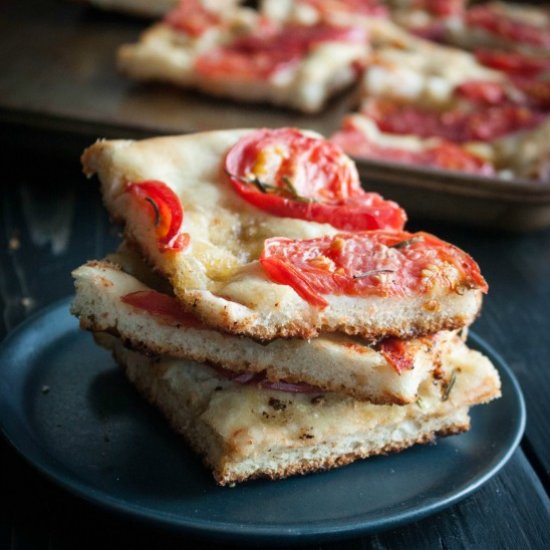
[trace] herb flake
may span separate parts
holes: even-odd
[[[403,248],[407,247],[418,242],[422,242],[424,238],[420,237],[412,237],[412,238],[398,242],[390,246],[390,248],[400,249]]]
[[[445,385],[444,388],[444,392],[442,397],[442,401],[447,401],[449,397],[450,393],[454,386],[456,382],[456,370],[453,370],[453,371],[449,380]]]
[[[369,277],[373,275],[389,273],[393,273],[396,271],[392,269],[374,269],[376,270],[372,270],[362,273],[353,275],[353,279],[359,279]]]
[[[146,198],[145,196],[145,201],[149,203],[152,207],[154,211],[155,218],[154,219],[154,226],[156,227],[159,225],[161,216],[159,207],[157,204],[151,197],[147,196]]]

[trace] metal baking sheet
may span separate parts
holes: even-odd
[[[0,121],[5,131],[9,129],[26,141],[32,142],[32,137],[51,132],[71,140],[74,135],[89,143],[101,137],[141,137],[165,134],[176,134],[225,128],[293,126],[312,129],[328,136],[339,127],[342,116],[356,105],[356,93],[351,89],[333,99],[321,114],[307,115],[265,105],[244,105],[162,85],[132,83],[117,73],[114,53],[121,44],[134,41],[149,23],[138,19],[94,10],[83,5],[57,0],[4,0],[0,25]],[[550,184],[525,181],[511,181],[424,169],[383,162],[357,161],[364,184],[401,203],[413,220],[425,217],[512,230],[530,230],[550,226]]]

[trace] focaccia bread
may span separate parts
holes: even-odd
[[[281,215],[314,216],[338,224],[371,222],[399,228],[404,219],[396,205],[363,192],[351,161],[322,141],[296,130],[261,131],[233,130],[139,141],[101,141],[86,150],[82,158],[86,174],[98,173],[106,206],[114,218],[125,223],[126,237],[138,245],[147,261],[168,278],[179,301],[206,324],[231,333],[244,334],[261,340],[279,337],[312,337],[321,331],[353,333],[374,341],[391,336],[405,338],[459,328],[470,324],[479,311],[482,293],[487,288],[476,264],[466,253],[429,235],[394,231],[361,231],[351,233],[328,224]],[[326,187],[302,190],[317,180],[303,172],[325,176],[335,170],[346,175],[345,197],[326,203]],[[299,154],[291,172],[295,185],[284,189],[275,185],[270,171],[285,169],[297,143],[306,142],[311,158]],[[173,223],[169,202],[184,219],[178,233],[165,228],[170,219]],[[243,176],[226,174],[227,169],[243,170]],[[258,183],[260,175],[273,183]],[[153,200],[161,191],[166,198]],[[290,184],[286,175],[282,176],[283,183]],[[268,146],[255,150],[266,140]],[[322,151],[330,153],[323,161]],[[280,214],[267,214],[266,209]]]
[[[344,119],[341,130],[331,139],[349,154],[356,157],[400,162],[490,176],[548,179],[548,146],[544,138],[548,121],[545,82],[521,78],[485,67],[470,53],[433,45],[430,51],[422,52],[389,48],[381,49],[371,56],[362,81],[362,99],[359,112]],[[487,62],[495,62],[496,58],[485,55],[480,58]],[[507,58],[510,62],[518,61],[513,53],[513,59]]]
[[[97,342],[110,349],[130,380],[146,398],[163,412],[176,432],[180,433],[213,471],[216,481],[221,485],[232,484],[256,477],[278,478],[341,466],[368,456],[399,451],[416,443],[432,441],[436,435],[455,434],[469,429],[468,407],[499,397],[500,383],[497,372],[488,360],[479,353],[462,347],[443,357],[443,374],[439,380],[427,380],[421,387],[417,402],[409,405],[375,405],[333,393],[292,393],[260,389],[252,385],[240,385],[221,376],[206,365],[164,357],[150,358],[125,348],[120,341],[110,335],[97,334]]]
[[[443,23],[438,23],[434,26],[427,25],[425,29],[419,29],[422,33],[435,38],[469,50],[479,49],[498,49],[519,52],[529,55],[539,55],[547,57],[550,50],[550,11],[547,6],[524,3],[518,3],[493,1],[479,4],[474,3],[458,17],[451,18]]]
[[[122,46],[118,53],[118,66],[123,73],[133,79],[160,81],[246,102],[267,102],[308,112],[318,112],[331,96],[357,80],[358,70],[368,51],[367,33],[363,28],[335,26],[325,23],[313,26],[294,25],[286,26],[267,19],[250,9],[240,8],[214,11],[197,5],[193,10],[182,6],[145,32],[137,43]]]
[[[72,311],[79,319],[81,328],[95,332],[103,331],[117,336],[130,347],[154,355],[166,355],[212,364],[235,373],[251,373],[262,375],[268,383],[308,384],[324,391],[339,392],[376,403],[410,403],[416,401],[419,385],[440,367],[442,354],[466,346],[455,333],[444,331],[436,335],[407,341],[386,340],[374,349],[359,338],[338,334],[323,335],[309,341],[298,339],[276,339],[264,345],[245,337],[238,337],[221,333],[204,326],[194,317],[183,312],[174,298],[149,287],[111,262],[88,262],[73,272],[76,290]],[[127,263],[122,253],[111,257],[111,261]]]

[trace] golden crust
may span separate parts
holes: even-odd
[[[390,443],[381,448],[364,453],[358,452],[353,452],[318,460],[307,460],[273,470],[259,472],[251,476],[242,475],[238,476],[227,470],[214,470],[213,474],[217,483],[222,486],[230,485],[254,479],[265,478],[272,480],[277,480],[296,475],[305,475],[315,472],[328,470],[347,465],[359,460],[375,456],[393,454],[400,452],[416,444],[427,444],[433,442],[436,438],[460,434],[469,430],[470,420],[447,426],[434,432],[421,434],[417,437],[398,443]],[[206,466],[212,467],[204,457],[203,461]],[[193,442],[189,440],[188,443],[194,448]]]

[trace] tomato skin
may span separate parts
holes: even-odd
[[[406,213],[392,201],[386,201],[378,194],[365,192],[361,187],[358,174],[353,164],[338,147],[328,141],[306,135],[296,129],[287,128],[276,130],[258,130],[241,139],[228,153],[225,160],[225,169],[234,188],[243,199],[260,209],[277,216],[296,218],[330,224],[340,229],[351,230],[402,228],[406,220]],[[261,188],[249,182],[251,176],[269,185],[269,192],[262,192]],[[288,182],[292,182],[292,193],[288,191]]]
[[[501,50],[491,50],[479,49],[474,52],[477,60],[484,65],[496,69],[503,71],[509,74],[523,76],[534,76],[544,71],[550,70],[550,59]]]
[[[127,294],[121,297],[121,301],[138,309],[143,310],[155,317],[161,318],[171,324],[193,328],[201,328],[203,326],[197,318],[190,314],[184,311],[178,301],[174,298],[165,294],[152,290],[146,290],[142,291],[138,291]]]
[[[168,185],[161,181],[155,180],[136,182],[128,184],[125,189],[126,193],[138,200],[142,208],[146,209],[154,226],[160,251],[183,251],[189,245],[190,237],[187,233],[180,232],[184,216],[180,200]]]
[[[488,286],[473,259],[463,251],[429,234],[421,232],[413,234],[402,231],[365,231],[354,233],[347,233],[306,240],[294,240],[282,238],[266,239],[259,261],[269,278],[276,283],[290,285],[300,297],[315,307],[323,308],[329,305],[323,295],[378,296],[405,296],[417,293],[428,293],[436,285],[446,287],[452,292],[460,292],[465,288],[478,289],[486,293]],[[454,278],[450,279],[446,266],[453,267]]]

